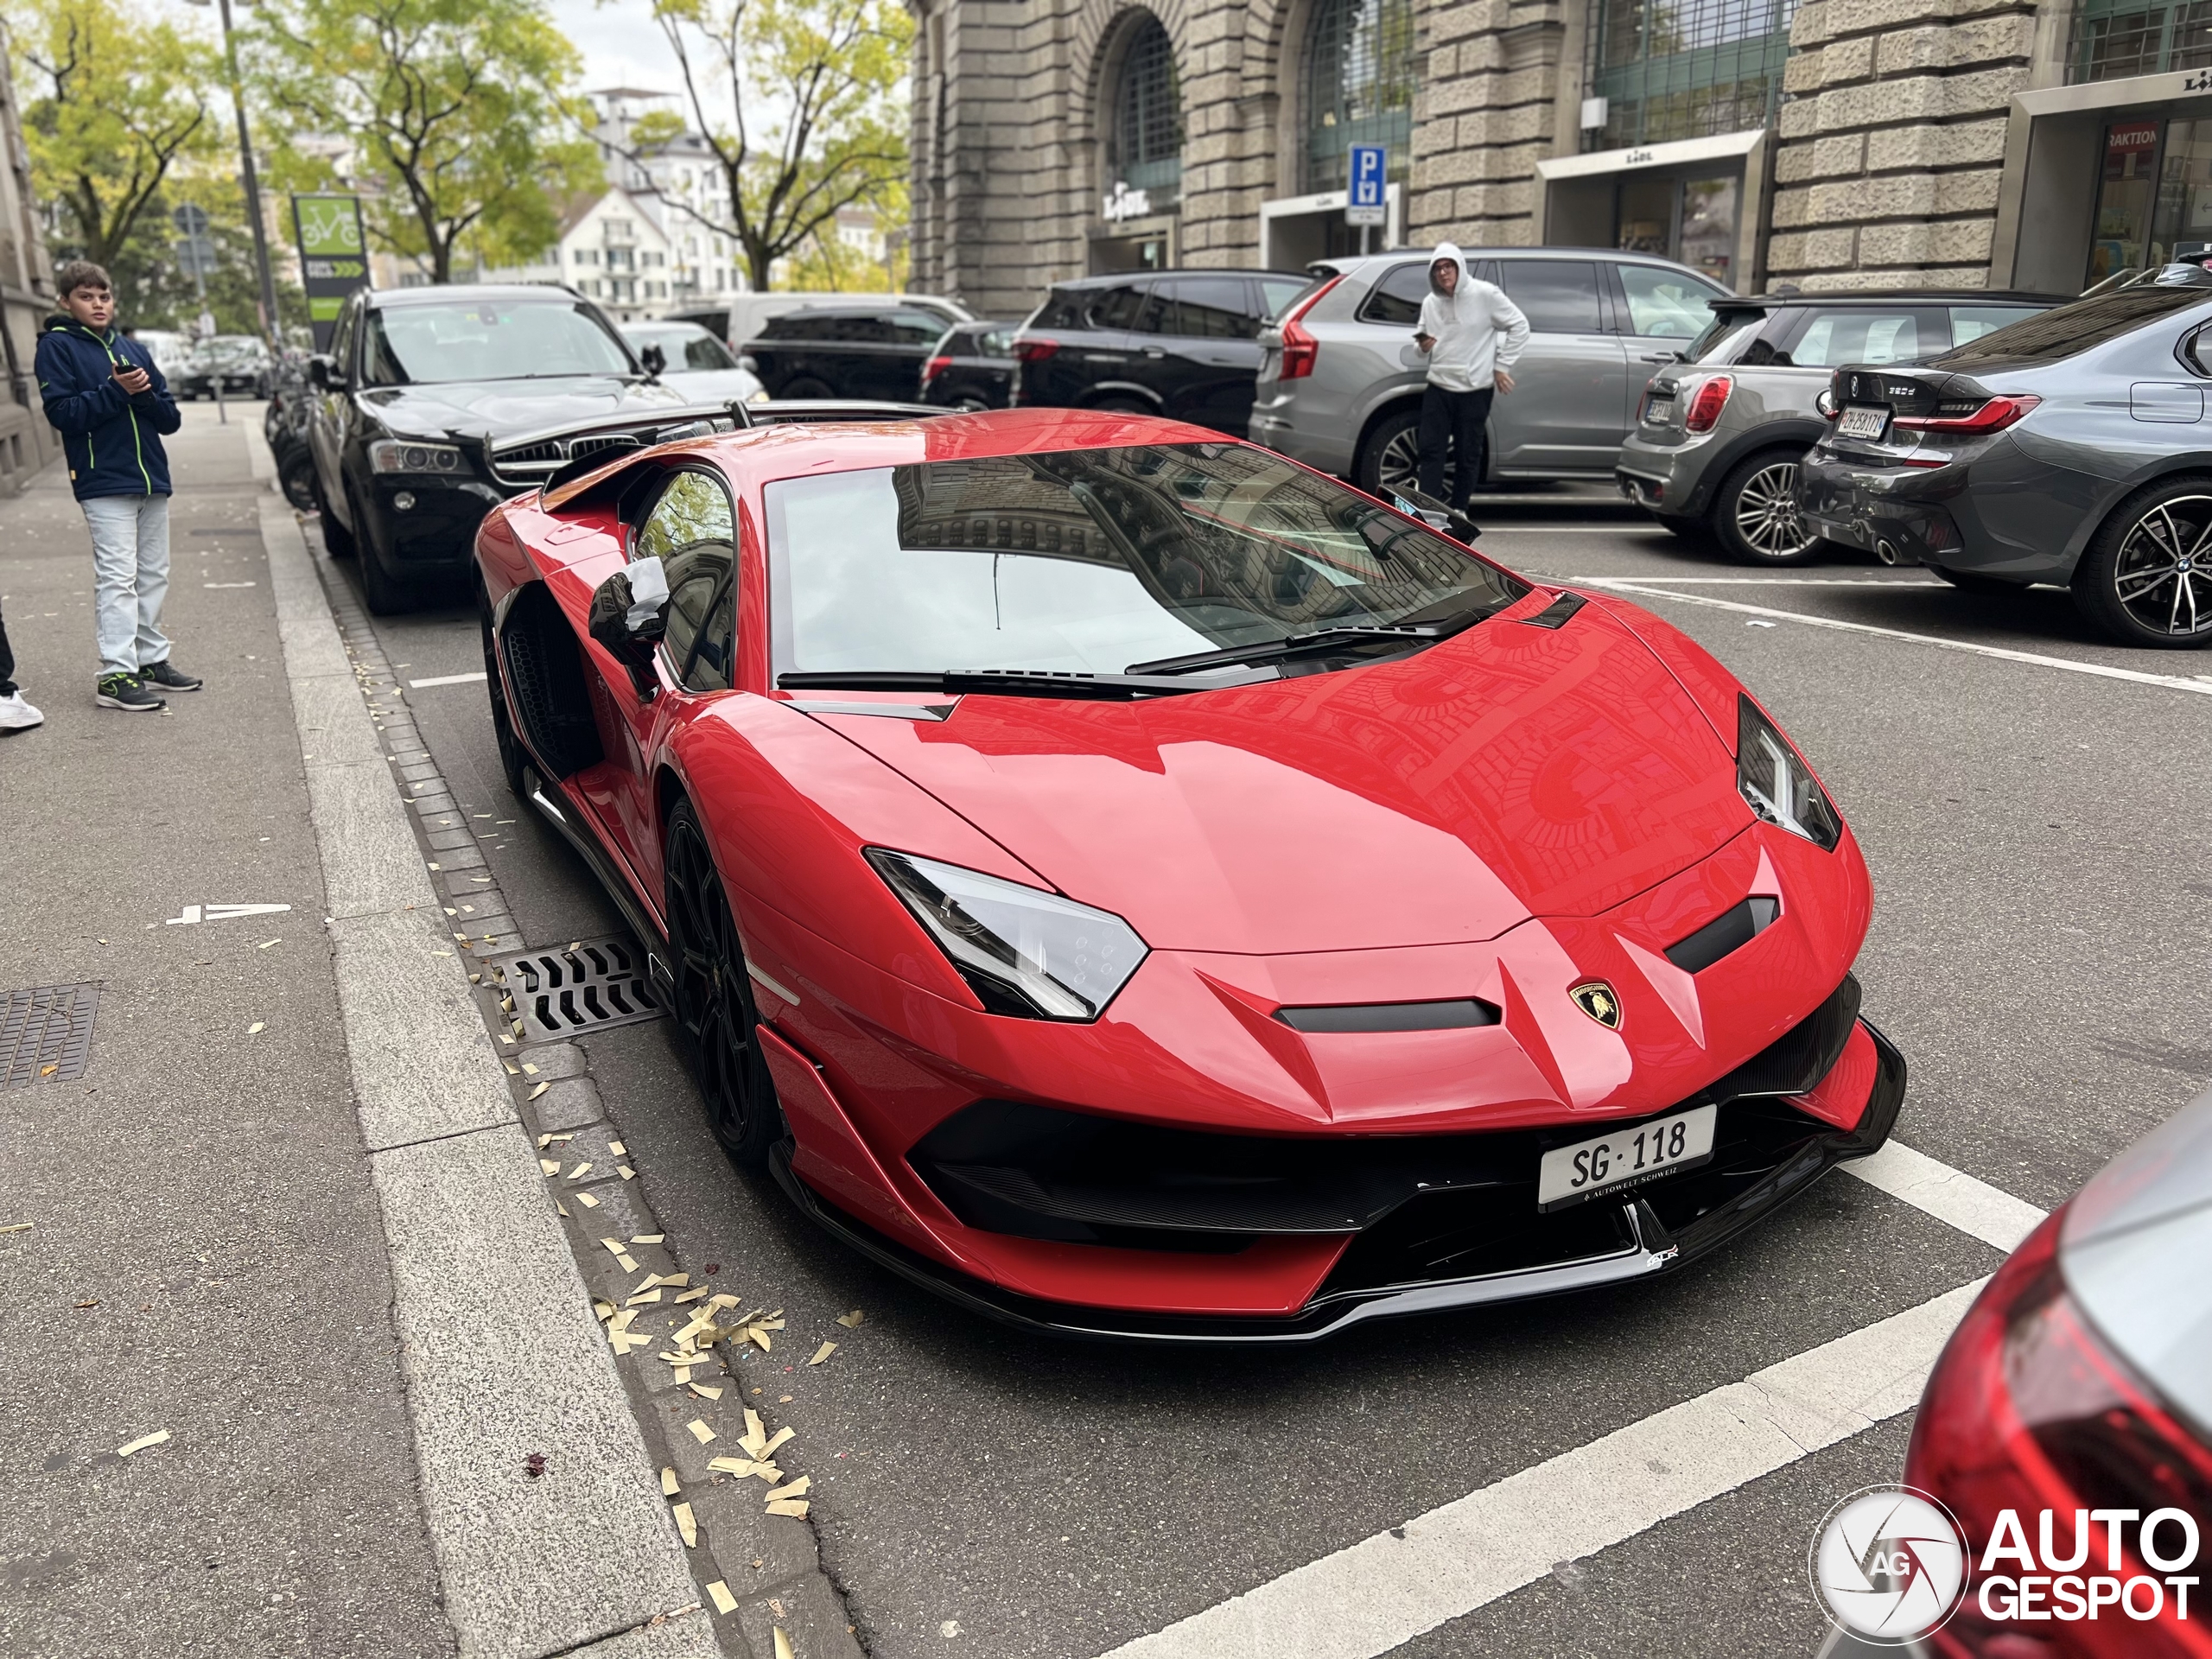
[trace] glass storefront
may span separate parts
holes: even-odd
[[[1707,136],[1770,124],[1776,117],[1796,0],[1594,0],[1589,31],[1585,85],[1591,97],[1605,100],[1602,123],[1585,130],[1583,149],[1597,151]]]
[[[2126,270],[2155,267],[2177,257],[2212,249],[2212,118],[2113,120],[2105,126],[2102,160],[2084,285],[2093,285]]]
[[[1618,185],[1615,245],[1624,251],[1653,254],[1688,264],[1726,286],[1735,288],[1740,179],[1733,174],[1721,176],[1692,177],[1632,174],[1621,176]]]

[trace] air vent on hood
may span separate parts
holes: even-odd
[[[1534,615],[1519,619],[1524,625],[1553,630],[1557,630],[1575,615],[1588,601],[1580,594],[1568,593],[1560,594],[1542,610]]]
[[[1750,897],[1666,950],[1665,956],[1675,967],[1691,974],[1700,972],[1738,950],[1774,923],[1780,912],[1779,899],[1770,897]]]
[[[1274,1018],[1295,1030],[1310,1033],[1366,1033],[1459,1029],[1498,1024],[1500,1014],[1495,1007],[1474,998],[1444,1001],[1380,1004],[1291,1007],[1277,1008]]]

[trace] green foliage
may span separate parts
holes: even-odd
[[[220,155],[225,127],[213,106],[223,80],[219,52],[207,40],[141,16],[114,0],[25,0],[10,16],[35,193],[56,210],[57,242],[73,254],[110,266],[124,264],[124,250],[154,231],[147,222],[176,168]]]
[[[493,266],[528,262],[556,239],[562,204],[602,182],[595,146],[573,134],[585,111],[573,91],[580,60],[538,0],[267,0],[242,42],[247,46],[253,85],[295,137],[342,140],[345,153],[331,155],[332,144],[293,145],[274,159],[278,183],[291,188],[346,186],[361,191],[370,236],[397,253],[423,259],[436,282],[452,281],[457,251]]]
[[[118,253],[110,268],[118,287],[120,318],[130,326],[193,332],[203,303],[198,285],[176,264],[175,229],[168,216],[178,205],[191,201],[208,213],[208,236],[216,249],[216,269],[204,279],[206,308],[214,315],[219,334],[260,333],[252,241],[236,178],[222,175],[194,173],[176,177],[151,205],[137,233]],[[288,280],[281,265],[274,272],[280,333],[308,325],[305,296],[296,283]]]
[[[912,41],[912,19],[899,0],[654,0],[654,15],[679,60],[696,126],[710,147],[726,178],[730,208],[724,220],[683,208],[742,248],[754,288],[769,289],[776,263],[811,248],[827,260],[837,209],[857,203],[895,212],[907,176],[906,111],[895,95],[906,74]],[[652,125],[649,116],[633,136],[634,156],[677,135]],[[719,105],[734,112],[727,123],[710,111]]]

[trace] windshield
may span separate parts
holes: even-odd
[[[1485,616],[1528,592],[1525,584],[1369,498],[1251,446],[1227,442],[1122,448],[917,464],[777,481],[766,489],[775,671],[1031,670],[1120,675],[1133,664],[1226,646],[1263,644],[1323,629]]]
[[[229,364],[257,360],[264,356],[262,343],[251,336],[232,337],[218,336],[201,342],[196,353],[202,360],[215,364]]]
[[[372,385],[464,382],[538,376],[619,375],[633,372],[623,346],[585,305],[550,299],[503,298],[397,305],[373,309],[367,315],[366,382]]]
[[[2152,287],[2121,290],[2056,308],[1983,334],[1935,359],[1936,366],[1968,369],[2000,362],[2026,365],[2057,361],[2106,342],[2179,310],[2203,305],[2209,296],[2204,289]]]
[[[724,371],[738,368],[737,361],[721,342],[697,327],[626,327],[622,332],[633,350],[641,352],[647,345],[658,345],[666,358],[666,373],[678,373],[697,371]]]

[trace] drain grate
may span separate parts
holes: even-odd
[[[64,1082],[80,1077],[86,1069],[100,987],[96,982],[35,988],[0,993],[0,1090],[21,1088],[41,1082]]]
[[[579,941],[565,948],[519,951],[490,958],[490,965],[513,1000],[509,1027],[519,1045],[555,1040],[592,1030],[656,1018],[664,1012],[661,997],[651,982],[645,953],[626,936]]]

